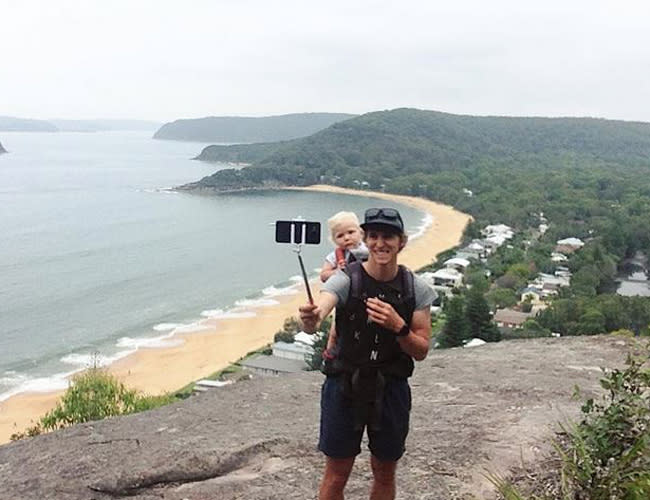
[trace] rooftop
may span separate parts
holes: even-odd
[[[284,373],[294,373],[303,371],[305,367],[305,362],[301,360],[289,359],[266,355],[258,355],[240,362],[239,365],[249,368],[263,369],[276,371]]]

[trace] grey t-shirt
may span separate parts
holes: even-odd
[[[337,306],[344,304],[347,302],[350,285],[350,280],[349,276],[339,269],[322,285],[321,292],[331,293],[337,296]],[[415,310],[427,309],[437,297],[437,293],[421,278],[414,274]]]

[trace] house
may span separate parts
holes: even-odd
[[[313,354],[314,350],[312,346],[299,342],[288,343],[284,342],[275,342],[272,347],[273,356],[280,358],[298,360],[304,361],[306,356]]]
[[[487,237],[483,240],[485,247],[490,249],[491,252],[503,245],[508,238],[502,234],[494,234]]]
[[[556,245],[553,252],[562,254],[567,255],[573,254],[576,250],[576,247],[567,245]]]
[[[555,251],[559,253],[570,254],[578,250],[584,246],[584,242],[578,238],[572,237],[564,239],[558,240],[556,243]]]
[[[552,252],[551,257],[551,261],[554,262],[564,262],[568,261],[568,257],[562,253],[558,252]]]
[[[542,223],[538,225],[538,230],[542,235],[546,233],[549,227],[548,224]]]
[[[456,252],[455,257],[459,258],[479,260],[483,258],[487,257],[488,253],[483,243],[475,239],[473,242]]]
[[[443,263],[444,268],[454,269],[461,272],[464,272],[470,264],[470,261],[467,259],[456,257],[449,259]]]
[[[539,273],[534,281],[530,282],[527,286],[534,288],[539,288],[544,289],[546,285],[552,286],[556,289],[560,287],[565,287],[570,286],[570,278],[565,276],[559,276],[542,273]]]
[[[481,232],[485,237],[496,235],[501,235],[506,237],[506,239],[510,239],[514,236],[514,232],[512,228],[504,224],[499,224],[495,225],[489,225],[484,228]]]
[[[263,355],[258,355],[239,362],[239,365],[259,375],[279,375],[289,373],[295,373],[303,371],[306,367],[305,360],[288,359],[275,356]]]
[[[295,342],[299,342],[307,345],[312,346],[321,334],[309,334],[303,331],[301,331],[294,335]]]
[[[523,289],[521,293],[521,302],[528,301],[534,305],[540,304],[543,302],[543,298],[542,291],[537,288],[529,287]]]
[[[526,313],[505,308],[507,309],[498,309],[493,318],[499,328],[520,328],[526,320],[534,316],[534,313]]]
[[[463,282],[463,274],[456,270],[452,268],[444,268],[438,270],[431,274],[431,279],[432,277],[434,288],[435,286],[448,287],[460,287]]]

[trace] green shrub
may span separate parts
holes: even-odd
[[[43,432],[59,429],[80,423],[102,419],[108,417],[139,412],[151,409],[168,404],[174,401],[174,397],[169,395],[157,396],[146,396],[135,390],[128,389],[112,375],[99,368],[94,367],[73,377],[70,386],[63,395],[53,410],[41,417],[38,423],[24,432],[12,435],[12,440],[33,436]]]
[[[564,500],[645,500],[650,498],[650,371],[647,366],[650,355],[650,347],[646,346],[642,355],[629,355],[624,370],[617,369],[606,372],[600,383],[605,393],[599,401],[589,398],[581,407],[582,419],[579,423],[562,426],[564,440],[555,443],[554,447],[561,460],[561,469],[558,473],[561,496],[552,496]],[[505,500],[539,499],[548,497],[531,496],[526,497],[509,481],[497,476],[488,476]]]
[[[280,342],[293,343],[295,334],[301,330],[301,325],[299,321],[294,317],[285,318],[282,329],[277,332],[274,337],[274,342]]]
[[[563,461],[563,481],[566,489],[570,490],[578,498],[588,498],[592,500],[645,499],[650,498],[650,371],[644,367],[649,358],[647,353],[643,356],[628,356],[625,370],[611,370],[600,382],[606,393],[599,402],[589,398],[581,408],[583,420],[568,430],[569,444],[566,450],[557,447]]]

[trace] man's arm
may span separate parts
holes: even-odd
[[[409,327],[408,335],[396,337],[403,351],[417,360],[420,361],[426,358],[429,348],[431,328],[430,308],[427,308],[414,311]],[[397,334],[404,327],[405,323],[404,319],[400,317],[391,305],[376,298],[369,298],[366,302],[368,316],[372,321]]]
[[[322,290],[314,304],[305,304],[299,308],[300,316],[303,326],[303,330],[307,333],[314,333],[317,329],[323,319],[328,316],[336,305],[339,298],[333,293]]]
[[[429,351],[431,330],[431,323],[430,308],[414,311],[410,325],[410,330],[408,335],[401,337],[397,337],[398,342],[402,350],[418,361],[425,359]]]

